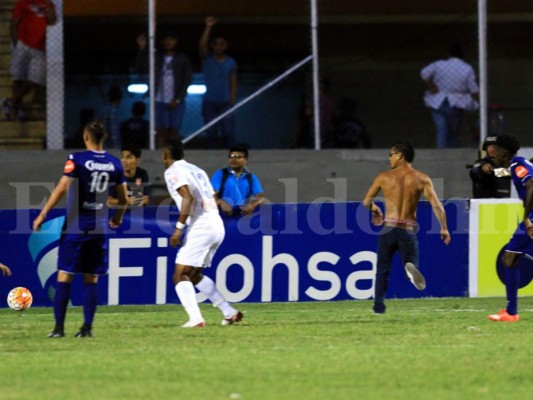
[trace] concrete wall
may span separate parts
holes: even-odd
[[[363,150],[261,150],[251,151],[248,166],[253,173],[257,174],[263,185],[266,196],[272,203],[322,201],[326,198],[333,198],[338,201],[361,201],[376,174],[388,168],[388,157],[389,149]],[[39,207],[62,174],[64,163],[69,153],[68,151],[13,151],[0,153],[0,164],[2,168],[0,179],[0,209],[13,208],[35,208]],[[421,169],[432,177],[440,198],[471,197],[471,184],[465,164],[475,161],[477,150],[471,149],[423,150],[417,151],[414,163],[415,168]],[[191,150],[186,152],[186,160],[202,167],[210,174],[227,164],[226,151],[220,150]],[[141,166],[147,169],[153,183],[163,185],[163,168],[159,151],[144,151]],[[161,186],[153,194],[166,196],[166,189]]]

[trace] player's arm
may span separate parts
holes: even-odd
[[[117,209],[116,213],[112,217],[109,222],[109,226],[114,229],[119,227],[123,221],[123,217],[127,209],[128,202],[127,189],[126,183],[122,183],[116,187],[117,201],[116,207]]]
[[[374,197],[378,194],[381,189],[381,181],[382,177],[380,173],[375,179],[371,186],[368,190],[363,200],[363,206],[369,209],[372,214],[372,223],[375,225],[381,225],[383,222],[383,214],[381,210],[373,201]]]
[[[424,196],[427,198],[431,205],[434,213],[441,226],[440,233],[441,238],[446,245],[450,244],[451,239],[450,234],[447,227],[447,221],[445,211],[443,206],[435,192],[431,179],[427,178],[424,183]]]
[[[44,222],[49,211],[54,208],[67,192],[69,187],[73,180],[71,177],[64,175],[60,180],[52,192],[48,200],[38,216],[33,223],[33,230],[38,231],[41,227]]]
[[[190,190],[188,185],[184,185],[177,188],[178,193],[182,198],[179,218],[174,232],[170,239],[171,246],[175,247],[176,246],[181,244],[181,238],[187,219],[190,215],[192,211],[194,202],[194,198]]]
[[[3,276],[11,276],[12,274],[12,273],[9,267],[1,263],[0,264],[0,270]]]
[[[525,226],[527,230],[528,235],[533,239],[533,221],[529,220],[529,216],[533,211],[533,179],[529,179],[525,184],[527,190],[526,195],[524,201],[524,218],[523,218]]]

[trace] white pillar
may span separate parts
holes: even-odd
[[[63,149],[64,145],[64,63],[63,40],[63,0],[53,0],[57,16],[57,20],[55,24],[47,27],[46,54],[46,64],[47,72],[46,84],[47,88],[46,93],[46,117],[47,125],[46,148],[52,150],[58,150]]]
[[[479,69],[479,75],[480,91],[479,95],[480,99],[480,135],[479,139],[480,141],[479,148],[481,149],[483,143],[487,135],[488,129],[488,88],[487,65],[487,43],[486,39],[487,21],[487,13],[486,0],[478,0],[478,25]]]

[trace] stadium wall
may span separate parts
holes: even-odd
[[[273,203],[302,203],[330,199],[340,202],[347,201],[361,201],[376,175],[380,172],[389,168],[388,161],[389,149],[321,150],[257,150],[251,149],[248,166],[261,180],[266,197]],[[70,151],[22,151],[0,152],[0,163],[2,170],[0,177],[0,184],[3,189],[0,193],[0,209],[29,208],[39,208],[62,174],[64,164]],[[429,174],[433,179],[439,197],[443,199],[460,198],[467,198],[471,196],[471,184],[465,164],[474,162],[477,158],[477,150],[472,148],[435,150],[425,149],[418,150],[413,165]],[[144,151],[142,155],[141,166],[146,169],[154,186],[153,197],[155,201],[168,197],[163,178],[164,169],[159,151]],[[210,174],[227,165],[227,152],[223,150],[186,150],[186,160],[199,165]],[[119,151],[111,150],[116,156]]]

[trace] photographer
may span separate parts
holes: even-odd
[[[506,198],[510,197],[510,188],[511,178],[508,170],[504,168],[500,168],[494,161],[494,155],[496,136],[488,136],[485,140],[482,148],[486,153],[485,157],[476,161],[473,166],[466,166],[470,168],[470,177],[473,183],[473,198]]]

